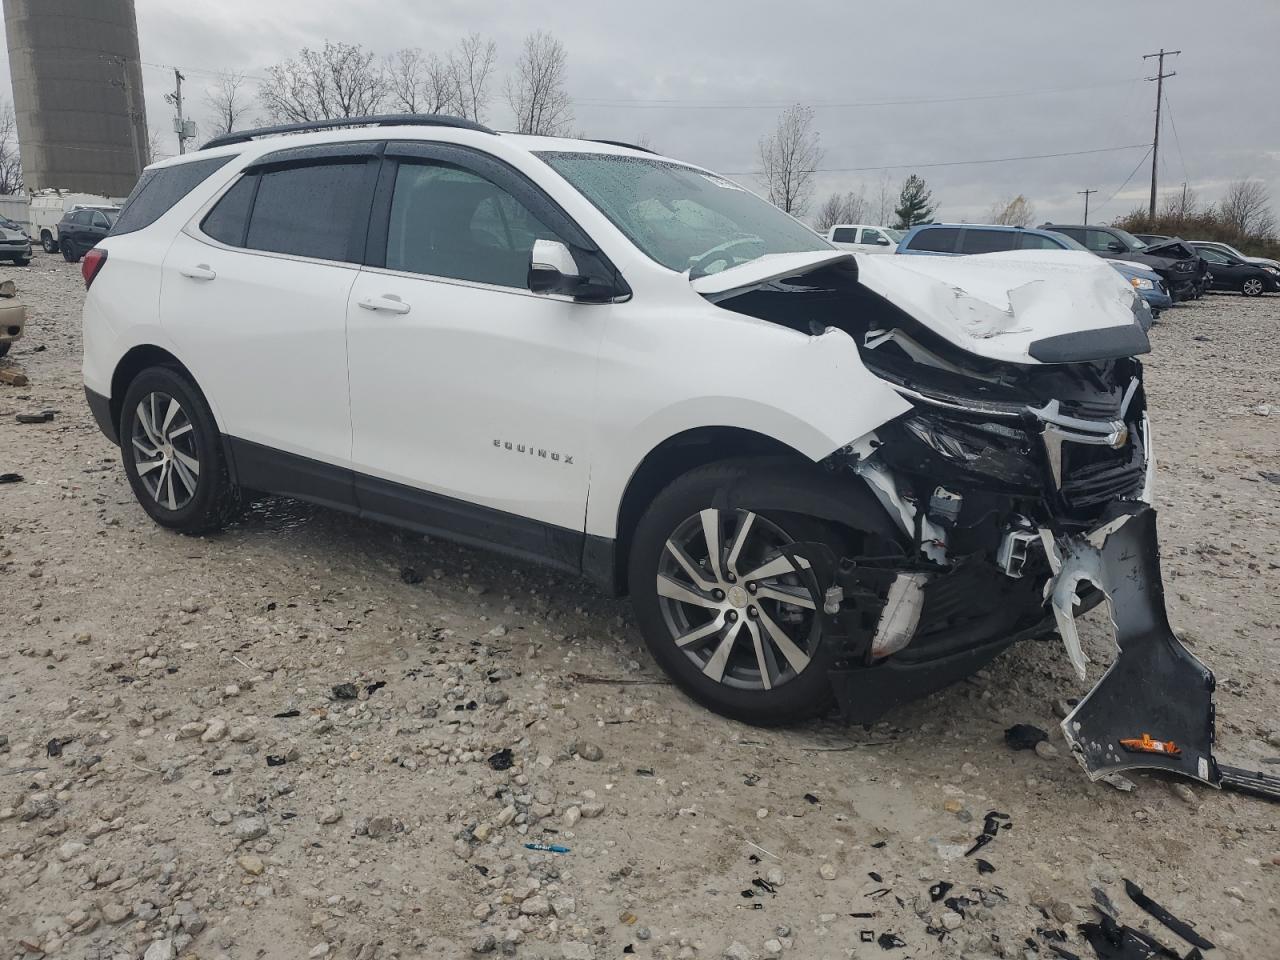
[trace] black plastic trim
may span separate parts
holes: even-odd
[[[225,437],[238,484],[247,489],[312,502],[386,524],[432,535],[578,574],[584,573],[584,533],[497,510],[372,476],[235,437]],[[586,574],[591,581],[607,586],[594,569]]]
[[[1125,358],[1150,352],[1152,346],[1146,333],[1136,322],[1131,325],[1120,326],[1072,332],[1035,341],[1027,348],[1030,356],[1044,363],[1060,363]]]
[[[101,432],[115,445],[119,445],[118,429],[112,418],[110,398],[97,393],[86,386],[84,390],[87,403]]]

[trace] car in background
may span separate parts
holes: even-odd
[[[0,216],[0,260],[8,260],[19,266],[25,266],[29,264],[32,256],[32,246],[31,239],[24,228],[20,224],[5,217]]]
[[[955,256],[1031,249],[1089,251],[1070,237],[1047,230],[998,225],[950,224],[926,224],[913,227],[899,243],[897,253],[908,255]],[[1118,260],[1109,260],[1110,265],[1125,278],[1151,310],[1151,317],[1157,317],[1160,311],[1174,304],[1161,277],[1141,264]]]
[[[78,262],[83,255],[105,237],[115,222],[118,215],[116,211],[88,208],[68,212],[57,225],[59,246],[66,262]]]
[[[59,240],[58,225],[66,214],[80,209],[97,209],[117,214],[123,201],[104,196],[82,193],[73,193],[65,190],[49,188],[35,191],[31,196],[28,209],[28,218],[30,225],[30,235],[39,242],[46,253],[52,254],[59,252]]]
[[[1207,249],[1214,249],[1246,262],[1266,267],[1280,268],[1280,261],[1268,258],[1248,256],[1232,246],[1223,242],[1203,241],[1189,241],[1191,246],[1203,255],[1203,251]]]
[[[1069,236],[1097,255],[1107,259],[1119,259],[1139,263],[1153,270],[1162,277],[1175,301],[1196,299],[1208,285],[1208,266],[1195,250],[1182,240],[1171,240],[1150,246],[1120,228],[1097,225],[1068,225],[1044,223],[1040,228]]]
[[[903,231],[888,227],[857,224],[836,224],[827,231],[826,239],[838,248],[868,254],[893,254],[904,235]]]
[[[26,315],[25,306],[16,299],[16,286],[12,280],[0,281],[0,358],[8,353],[13,342],[21,338],[24,331]]]
[[[1248,262],[1219,250],[1206,248],[1200,250],[1200,255],[1209,262],[1212,280],[1211,289],[1237,291],[1248,297],[1257,297],[1266,292],[1280,292],[1280,269]]]

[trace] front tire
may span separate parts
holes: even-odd
[[[1246,297],[1259,297],[1264,291],[1264,285],[1261,279],[1254,278],[1250,278],[1243,281],[1241,288],[1241,293]]]
[[[792,513],[755,511],[747,501],[728,511],[714,508],[717,491],[749,475],[750,462],[713,464],[682,475],[656,497],[635,528],[630,558],[629,581],[633,606],[647,647],[664,671],[691,698],[715,712],[746,723],[763,726],[789,725],[822,714],[833,704],[828,674],[835,655],[824,641],[821,616],[810,593],[780,548],[798,541],[827,542],[839,555],[845,546],[838,528],[813,518]]]
[[[159,366],[146,369],[133,380],[124,396],[119,432],[124,469],[133,492],[146,513],[159,525],[187,534],[204,534],[221,528],[239,509],[239,495],[231,483],[219,432],[207,403],[193,381],[180,369]]]

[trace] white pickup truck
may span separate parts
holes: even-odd
[[[891,254],[896,252],[898,242],[903,238],[904,232],[889,227],[855,224],[839,224],[831,226],[825,237],[837,247],[855,252],[870,254]]]

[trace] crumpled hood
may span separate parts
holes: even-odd
[[[1044,358],[1033,355],[1032,346],[1040,341],[1104,330],[1117,331],[1136,327],[1136,296],[1131,286],[1105,261],[1087,252],[1026,250],[956,257],[898,256],[858,257],[859,282],[966,352],[1004,361],[1033,364]]]

